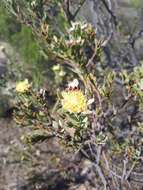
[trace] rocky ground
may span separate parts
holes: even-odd
[[[21,143],[20,136],[24,133],[25,129],[15,128],[11,120],[2,119],[0,122],[0,190],[33,190],[40,189],[44,190],[49,189],[51,185],[56,188],[58,182],[64,189],[64,181],[62,184],[62,178],[59,174],[59,170],[57,168],[57,163],[59,163],[61,154],[59,147],[56,143],[52,144],[50,141],[46,141],[37,145],[33,146],[25,146]],[[58,157],[59,154],[59,159]]]

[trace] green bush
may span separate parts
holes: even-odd
[[[41,51],[44,56],[48,57],[48,61],[53,67],[49,65],[51,73],[55,75],[55,80],[51,81],[52,88],[38,89],[33,86],[31,81],[27,79],[18,82],[14,91],[15,104],[14,115],[14,119],[20,127],[25,126],[30,127],[33,131],[22,139],[28,143],[36,142],[45,138],[54,137],[64,144],[66,150],[76,153],[80,153],[93,164],[93,170],[97,179],[94,185],[98,187],[102,185],[103,189],[107,189],[111,183],[112,189],[130,188],[130,184],[131,168],[141,165],[143,152],[142,146],[143,138],[142,121],[138,114],[142,114],[143,94],[142,68],[141,66],[130,73],[125,71],[114,71],[107,68],[103,68],[101,63],[102,57],[102,50],[105,45],[105,41],[97,38],[96,31],[92,25],[86,23],[74,21],[74,15],[70,15],[70,10],[65,8],[65,1],[52,0],[44,1],[7,0],[3,2],[9,11],[14,14],[19,21],[30,27],[35,35],[35,44],[33,44],[31,33],[28,29],[22,27],[22,29],[19,34],[12,38],[13,41],[21,41],[24,47],[19,47],[21,52],[30,65],[35,60],[39,60],[37,43],[41,43]],[[54,97],[54,102],[50,105],[52,97]],[[21,39],[26,36],[26,42]],[[59,82],[62,78],[63,86]],[[79,7],[84,3],[80,1]],[[56,88],[56,93],[51,90]],[[111,179],[109,184],[106,179]],[[117,183],[113,183],[115,178]],[[113,171],[116,167],[116,172]]]

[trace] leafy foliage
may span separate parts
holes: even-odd
[[[31,86],[28,90],[19,93],[15,93],[15,101],[14,118],[18,125],[23,126],[28,126],[33,129],[33,135],[28,135],[25,141],[32,142],[36,142],[50,136],[54,136],[58,138],[60,142],[64,143],[67,149],[71,151],[77,151],[81,153],[94,164],[97,173],[103,184],[105,189],[109,185],[106,181],[104,175],[111,176],[122,184],[123,180],[128,186],[130,174],[130,167],[134,166],[141,161],[143,152],[142,145],[143,142],[142,118],[138,118],[138,113],[142,114],[143,92],[143,74],[142,65],[131,73],[124,71],[118,72],[106,70],[102,70],[101,60],[102,58],[102,48],[106,43],[105,41],[97,38],[96,31],[91,25],[80,22],[74,22],[70,20],[65,9],[64,1],[29,1],[7,0],[3,2],[9,11],[14,14],[19,21],[30,27],[38,39],[37,41],[41,44],[43,55],[52,61],[54,74],[59,74],[62,70],[61,81],[73,79],[75,75],[79,82],[69,82],[66,89],[62,86],[58,86],[55,106],[48,106],[49,100],[47,89],[43,89],[39,91]],[[128,162],[129,166],[124,165],[122,173],[117,170],[117,174],[109,168],[118,164],[120,169],[121,165],[116,160],[117,156],[124,158],[124,164]],[[30,49],[35,49],[36,45],[32,45],[24,52],[26,56]],[[39,58],[34,51],[31,55],[37,59]],[[106,155],[109,157],[110,164],[107,162]],[[95,67],[98,62],[100,69]],[[105,175],[101,170],[106,170]],[[81,108],[84,101],[84,109]],[[78,109],[78,104],[80,104],[80,109]],[[124,174],[128,168],[129,171]],[[30,56],[27,60],[30,61]],[[69,106],[73,107],[70,110]],[[115,185],[113,179],[112,183]],[[99,75],[97,73],[101,71]]]

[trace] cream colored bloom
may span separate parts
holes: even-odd
[[[87,100],[85,96],[81,90],[67,90],[69,91],[64,91],[62,92],[62,96],[63,98],[61,102],[64,109],[69,112],[72,113],[79,113],[87,111]]]
[[[73,81],[68,84],[68,88],[75,89],[73,88],[78,88],[79,84],[79,81],[76,79],[73,80]]]
[[[21,81],[16,84],[16,91],[20,93],[24,93],[24,92],[28,91],[31,85],[29,84],[28,79],[23,80],[25,81]]]

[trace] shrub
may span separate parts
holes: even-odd
[[[141,123],[143,119],[138,115],[142,113],[143,93],[143,81],[142,67],[137,68],[131,74],[126,71],[116,72],[108,69],[104,69],[100,63],[102,56],[102,48],[106,45],[105,40],[97,39],[96,30],[90,24],[74,21],[74,15],[70,15],[69,9],[65,8],[64,1],[43,1],[5,0],[4,3],[9,11],[13,13],[18,20],[31,28],[36,37],[43,49],[42,52],[53,62],[53,70],[57,76],[62,70],[64,74],[60,76],[63,80],[64,84],[58,87],[55,105],[49,106],[48,102],[49,100],[47,88],[38,90],[26,82],[27,87],[20,91],[18,89],[15,95],[16,102],[14,113],[14,118],[18,125],[23,126],[30,126],[37,131],[23,138],[26,142],[30,143],[43,137],[55,136],[60,139],[68,150],[81,153],[85,157],[91,161],[99,180],[95,186],[103,184],[104,188],[108,186],[115,188],[126,185],[129,187],[130,179],[132,179],[132,173],[135,167],[140,166],[143,152],[142,147],[143,140],[142,137],[143,132]],[[71,82],[66,82],[65,80],[71,81],[71,79],[75,79]],[[117,184],[113,183],[116,178]]]

